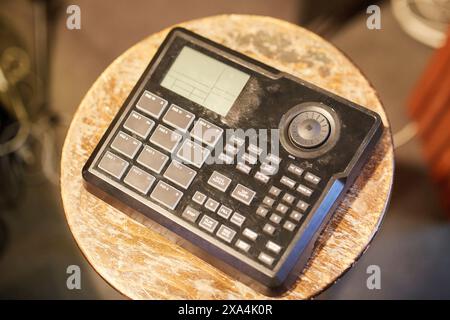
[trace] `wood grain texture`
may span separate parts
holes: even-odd
[[[176,244],[175,238],[141,215],[129,216],[115,209],[86,191],[82,185],[81,168],[169,30],[167,29],[145,39],[128,50],[110,65],[96,81],[82,101],[74,117],[66,138],[62,154],[61,191],[68,224],[81,250],[98,273],[120,292],[133,299],[266,299],[266,297],[211,266]],[[277,68],[295,75],[378,112],[382,117],[386,129],[375,152],[346,196],[320,239],[320,244],[294,287],[279,298],[303,299],[312,297],[334,283],[338,277],[351,267],[367,247],[380,225],[390,196],[393,177],[393,150],[390,130],[384,111],[375,91],[361,73],[341,52],[319,37],[297,26],[267,17],[227,15],[195,20],[180,25]]]

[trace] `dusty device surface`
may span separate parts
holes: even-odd
[[[186,247],[218,267],[246,282],[271,292],[279,292],[289,287],[307,263],[317,239],[348,187],[352,184],[382,133],[383,127],[380,117],[376,113],[297,78],[273,68],[182,28],[174,28],[168,35],[112,122],[85,165],[82,172],[87,189],[124,211],[135,210],[147,216],[185,240]]]

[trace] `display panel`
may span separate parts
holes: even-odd
[[[225,64],[193,49],[185,45],[161,82],[161,86],[166,88],[223,116],[227,114],[244,87],[250,77],[249,75]]]

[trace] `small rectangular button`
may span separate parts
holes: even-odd
[[[267,183],[270,179],[270,177],[266,175],[259,171],[255,173],[254,178],[263,183]]]
[[[251,167],[243,163],[238,163],[236,167],[236,169],[237,169],[242,172],[246,174],[249,174],[251,170]]]
[[[277,211],[283,214],[284,214],[288,211],[288,207],[285,205],[281,203],[279,203],[276,208]]]
[[[207,183],[220,191],[225,192],[230,184],[231,183],[231,179],[220,173],[216,171],[214,171],[210,177]]]
[[[153,127],[155,123],[150,119],[138,113],[139,112],[132,111],[127,119],[124,124],[124,128],[133,133],[144,139],[146,139],[148,135]]]
[[[229,221],[239,227],[241,227],[244,222],[246,218],[242,215],[236,212],[235,212]]]
[[[221,225],[218,230],[216,234],[217,236],[228,243],[231,243],[233,239],[237,232],[228,227],[224,225]]]
[[[152,184],[154,183],[155,179],[154,177],[146,172],[135,166],[133,166],[127,174],[125,178],[124,177],[124,182],[132,187],[137,190],[144,194],[147,194]]]
[[[293,223],[289,221],[286,221],[283,226],[283,228],[284,228],[289,231],[293,231],[295,229],[296,225]]]
[[[192,199],[193,199],[193,201],[201,205],[203,205],[203,204],[205,201],[207,197],[206,195],[198,191],[196,191]]]
[[[167,105],[167,101],[159,97],[148,91],[145,91],[141,96],[139,100],[136,105],[138,109],[158,119]]]
[[[270,153],[266,156],[265,161],[270,163],[276,165],[280,164],[281,160],[281,158],[274,154]]]
[[[218,157],[218,161],[219,159],[222,163],[226,164],[232,164],[234,162],[234,158],[222,152]],[[221,164],[221,163],[217,163],[220,164]]]
[[[182,215],[183,218],[191,222],[195,223],[197,219],[200,214],[200,212],[196,210],[189,206],[187,206],[183,212]]]
[[[150,138],[150,142],[171,153],[173,152],[178,144],[182,137],[179,133],[173,131],[164,126],[160,125],[159,124],[153,133]]]
[[[201,168],[203,164],[211,152],[208,149],[204,148],[200,145],[192,141],[187,139],[183,143],[179,150],[178,149],[177,155],[180,159],[185,161],[188,163],[193,165],[198,168]]]
[[[182,164],[175,160],[173,160],[164,173],[164,177],[185,189],[187,189],[192,182],[197,173],[196,171]]]
[[[249,174],[252,169],[251,167],[241,162],[240,162],[236,165],[236,169],[237,169],[242,172],[246,174]]]
[[[288,204],[292,204],[294,202],[295,198],[294,196],[288,193],[285,193],[282,199],[284,201],[288,203]]]
[[[228,219],[233,211],[233,210],[223,205],[221,205],[221,206],[217,212],[217,216],[218,215],[224,218],[224,219]]]
[[[281,191],[282,190],[274,186],[271,186],[270,191],[269,189],[269,194],[274,195],[272,196],[278,197],[280,195]]]
[[[154,149],[146,145],[138,157],[137,160],[138,163],[155,172],[156,173],[160,173],[162,169],[166,163],[168,161],[169,157]]]
[[[280,183],[281,183],[286,186],[292,189],[294,188],[296,183],[295,182],[295,181],[285,176],[283,176],[280,181]]]
[[[200,118],[195,124],[193,128],[190,133],[192,137],[208,145],[209,146],[214,147],[218,141],[222,137],[223,129],[209,122],[202,118]]]
[[[261,252],[258,257],[259,260],[265,264],[269,266],[271,266],[273,263],[274,262],[274,258],[262,252]]]
[[[232,197],[243,203],[249,206],[254,197],[256,193],[252,190],[240,184],[238,184],[235,188],[231,194]]]
[[[242,234],[249,239],[253,241],[257,240],[258,234],[252,230],[248,228],[245,228]]]
[[[290,217],[292,219],[296,221],[296,222],[300,221],[303,216],[303,214],[299,212],[294,210],[294,211],[291,212]]]
[[[266,244],[266,248],[276,254],[279,254],[281,250],[281,246],[280,246],[277,244],[269,240]]]
[[[236,135],[232,135],[230,139],[229,140],[230,143],[235,146],[239,148],[243,146],[245,142],[245,141],[244,137],[240,137]]]
[[[309,172],[308,171],[305,175],[304,179],[309,182],[313,184],[317,184],[319,183],[321,179],[317,176]]]
[[[268,223],[263,227],[263,231],[268,234],[271,235],[273,235],[274,234],[276,229],[275,228],[275,227]]]
[[[217,209],[219,205],[219,202],[209,197],[204,206],[209,210],[213,212],[215,212]]]
[[[242,156],[242,160],[252,165],[255,165],[257,162],[257,158],[255,156],[251,155],[248,153],[243,153]]]
[[[154,200],[164,205],[170,209],[174,210],[183,195],[181,191],[173,187],[162,181],[159,181],[155,188],[152,192],[150,196]]]
[[[256,214],[264,218],[264,216],[265,218],[268,212],[268,209],[267,209],[263,207],[259,206],[256,211]]]
[[[297,203],[296,207],[303,211],[304,212],[308,209],[309,205],[309,204],[304,201],[300,200]]]
[[[234,156],[239,152],[239,149],[234,146],[230,144],[226,144],[224,148],[224,151],[227,155]]]
[[[121,131],[120,131],[115,138],[110,147],[131,159],[133,159],[138,151],[142,144],[140,141],[125,133]]]
[[[263,149],[253,144],[250,144],[247,149],[250,154],[254,156],[258,156],[262,154],[263,150]]]
[[[174,104],[172,104],[166,113],[163,118],[163,122],[181,131],[186,132],[194,120],[195,117],[194,114],[183,109]]]
[[[218,224],[218,221],[206,215],[203,215],[203,216],[199,223],[199,226],[207,231],[211,233],[213,233]]]
[[[99,161],[98,167],[104,171],[118,179],[120,179],[129,165],[129,163],[118,156],[108,151],[107,151],[100,162]]]
[[[242,240],[238,239],[235,244],[236,247],[245,252],[249,252],[248,251],[250,248],[250,244],[249,244],[246,242]]]
[[[274,204],[275,200],[267,196],[263,199],[263,203],[266,205],[271,207]]]
[[[279,224],[280,223],[282,219],[279,215],[275,214],[272,214],[269,219],[271,219],[269,220],[276,224]]]
[[[262,163],[260,167],[261,172],[265,174],[270,176],[276,174],[278,170],[278,166],[273,165],[266,163]]]
[[[301,184],[297,187],[297,191],[307,197],[310,197],[313,191],[313,190]]]
[[[298,176],[301,176],[304,170],[299,167],[294,165],[295,164],[289,164],[288,169],[288,171]]]

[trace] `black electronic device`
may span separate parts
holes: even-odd
[[[131,209],[144,214],[187,241],[183,243],[206,260],[249,283],[273,293],[287,288],[307,263],[319,235],[339,202],[369,156],[383,129],[380,117],[374,112],[295,77],[273,68],[182,28],[174,28],[167,36],[85,165],[82,173],[88,189],[124,211]]]

